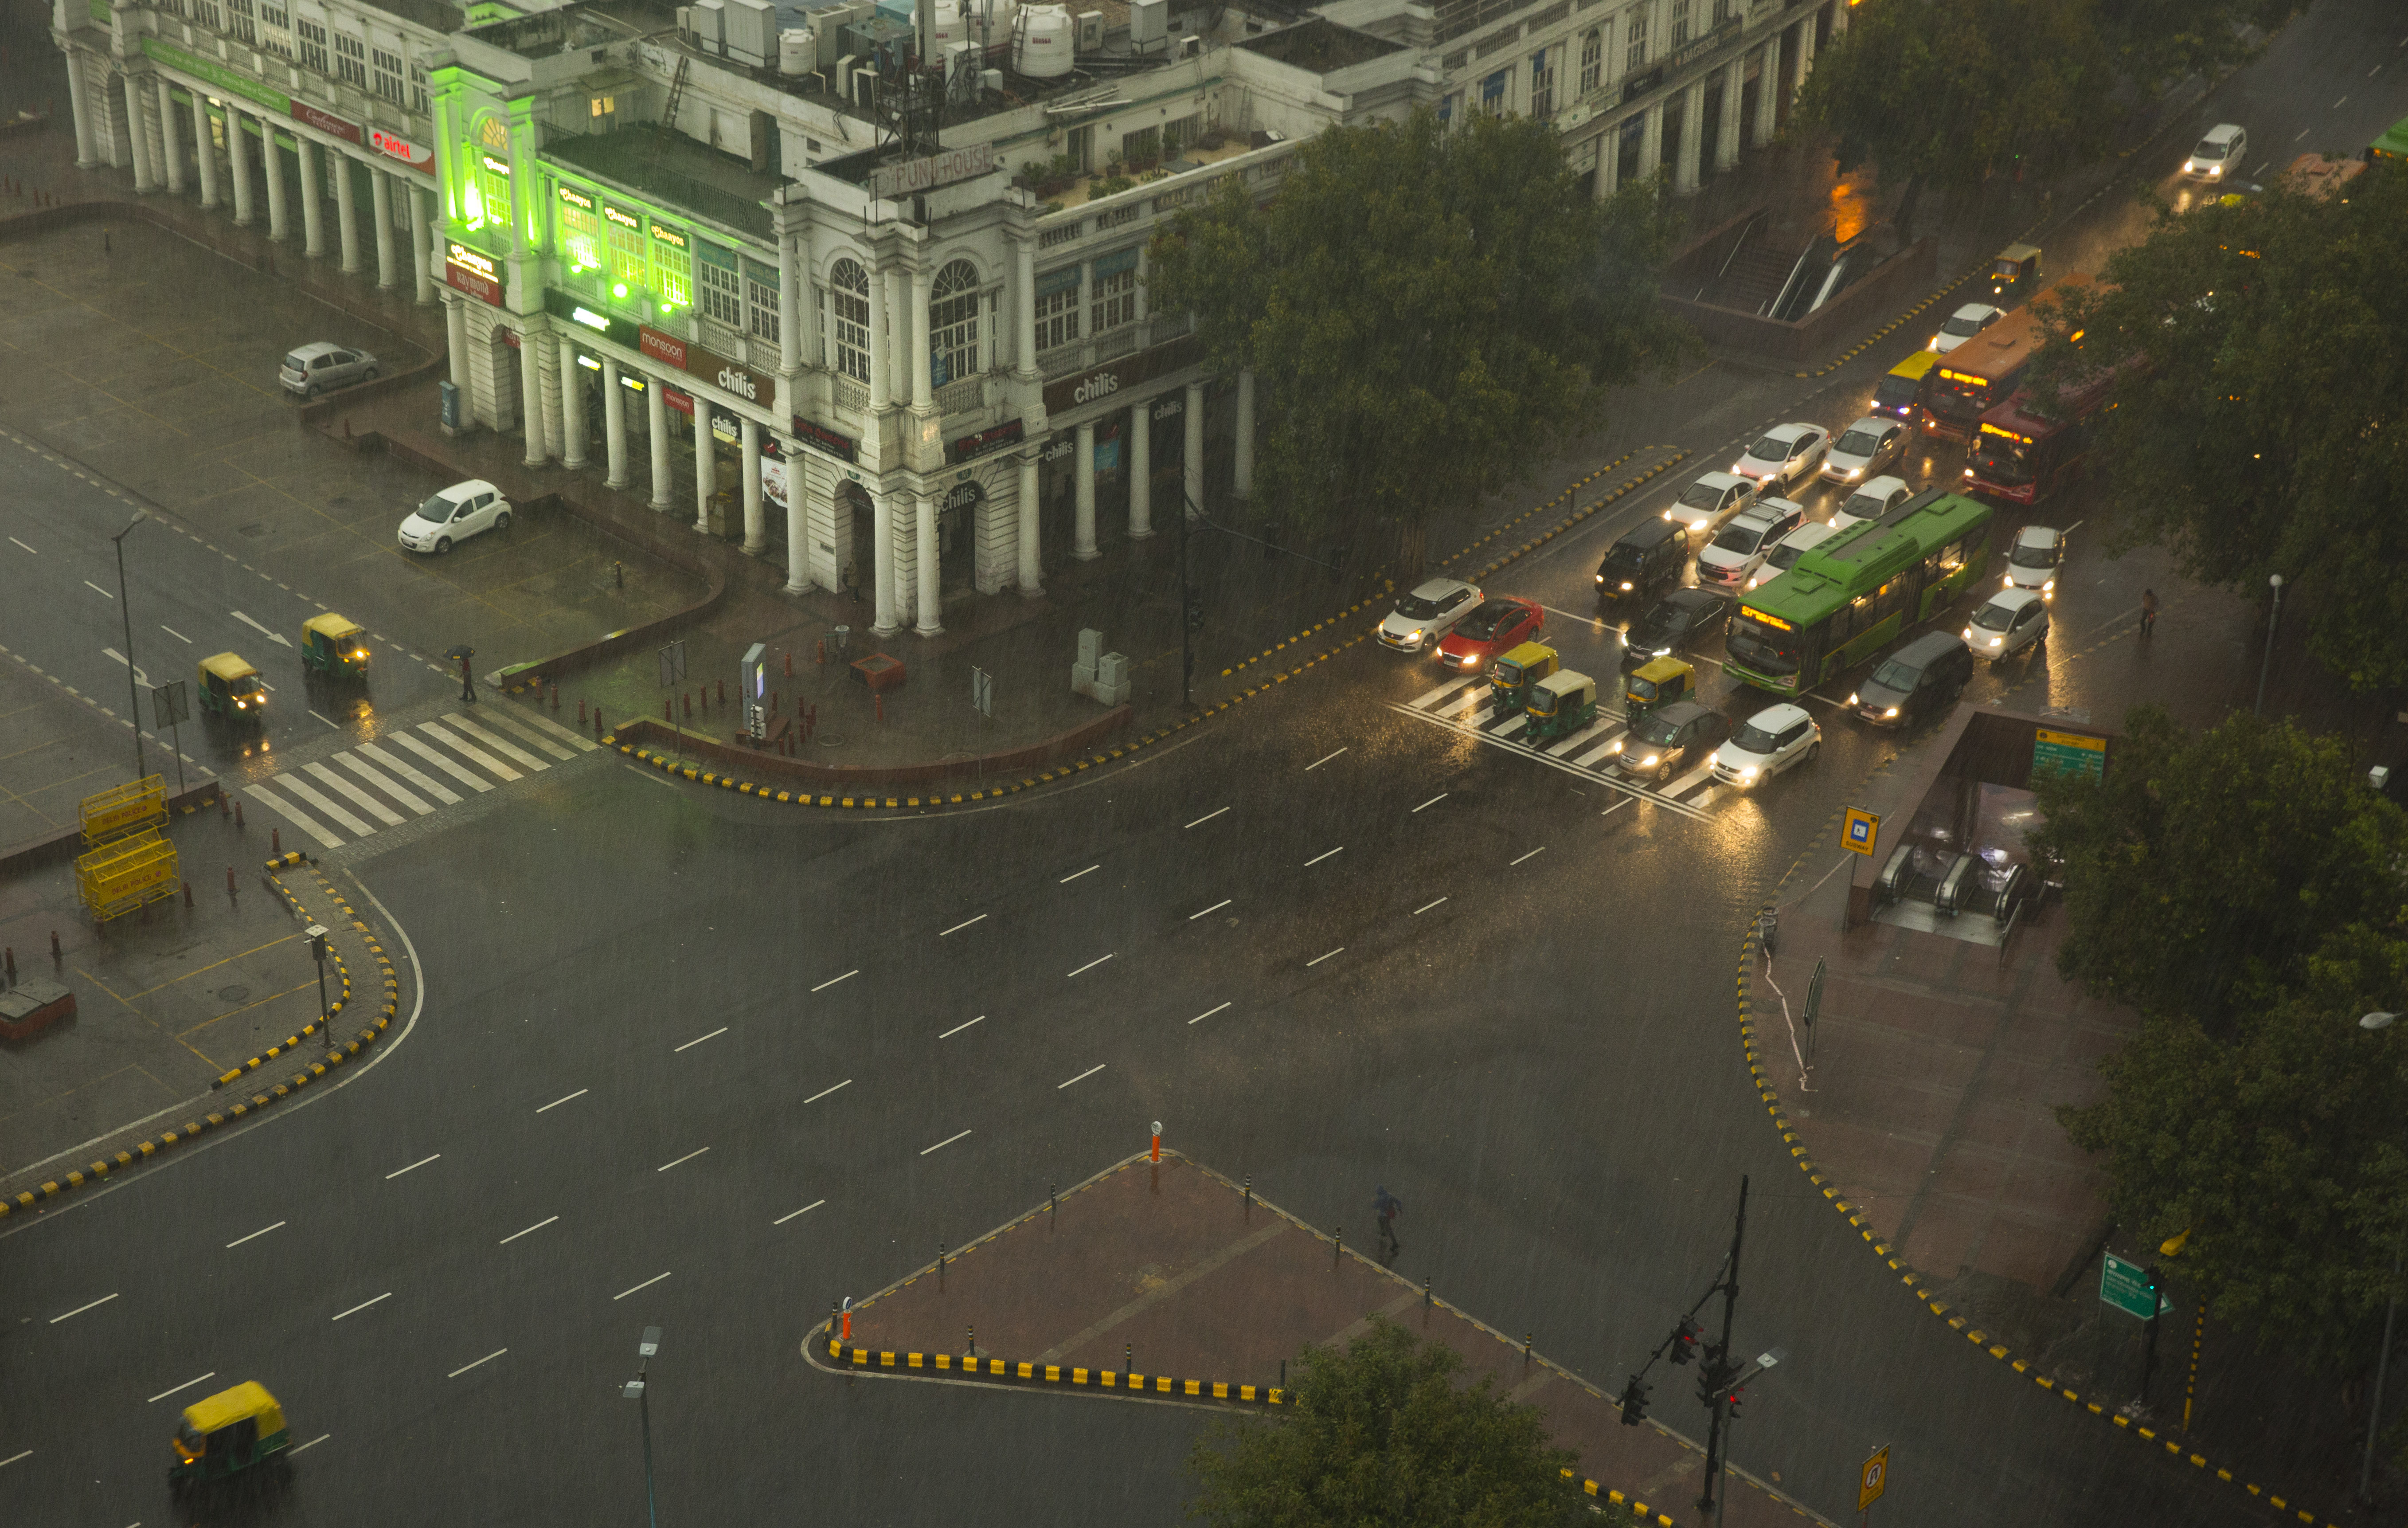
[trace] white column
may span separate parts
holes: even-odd
[[[1183,410],[1183,481],[1186,501],[1182,509],[1192,519],[1201,517],[1204,500],[1204,390],[1201,383],[1192,382],[1186,386]]]
[[[884,332],[886,318],[886,285],[882,272],[874,269],[868,272],[868,331],[867,345],[869,406],[873,411],[882,411],[892,402],[889,387],[890,365]]]
[[[749,555],[758,555],[766,547],[766,516],[764,504],[758,423],[748,417],[739,417],[741,476],[744,537],[742,551]]]
[[[1675,165],[1673,189],[1676,195],[1693,195],[1698,186],[1703,119],[1704,81],[1700,79],[1686,87],[1680,98],[1682,129]]]
[[[1810,73],[1815,50],[1815,11],[1810,10],[1798,25],[1797,29],[1799,36],[1798,67],[1799,88],[1802,89],[1805,80]]]
[[[624,396],[620,368],[614,358],[603,359],[604,409],[606,435],[607,487],[623,490],[630,485]]]
[[[589,426],[585,410],[585,396],[581,379],[583,369],[577,358],[575,339],[565,334],[559,337],[560,382],[563,417],[563,466],[572,468],[581,468],[587,464],[586,446]]]
[[[1132,540],[1149,539],[1153,534],[1151,524],[1151,468],[1152,399],[1140,399],[1130,408],[1128,467],[1129,476],[1129,535]]]
[[[893,494],[873,491],[873,590],[874,607],[873,632],[887,636],[899,628],[896,616]]]
[[[793,595],[808,594],[812,587],[809,572],[809,532],[805,511],[806,494],[805,458],[787,441],[784,455],[786,466],[786,531],[788,553],[788,579],[781,592]]]
[[[266,186],[271,240],[289,240],[290,233],[287,189],[280,168],[279,150],[275,142],[276,126],[273,120],[263,115],[259,119],[262,127],[261,137],[262,164]]]
[[[250,174],[248,135],[243,131],[243,114],[229,101],[222,108],[228,146],[229,166],[235,218],[237,225],[251,225],[256,218]]]
[[[889,376],[894,404],[902,405],[910,401],[911,379],[915,373],[909,357],[910,320],[910,273],[899,265],[887,269],[887,312],[890,328],[884,341],[889,349]]]
[[[1021,595],[1033,598],[1042,596],[1039,531],[1039,458],[1034,448],[1020,459],[1017,513],[1017,578]]]
[[[70,94],[70,106],[76,140],[76,165],[78,168],[90,169],[99,163],[95,152],[85,67],[85,54],[70,45],[64,50]]]
[[[177,110],[173,100],[170,81],[164,77],[156,77],[160,125],[163,139],[164,177],[167,190],[179,196],[184,189],[183,162]]]
[[[432,192],[413,180],[405,183],[405,193],[408,200],[415,300],[418,305],[429,305],[434,299],[433,267],[435,255],[433,221],[429,212],[432,201]]]
[[[1742,111],[1744,78],[1744,58],[1729,63],[1723,71],[1723,90],[1715,166],[1719,171],[1735,167],[1740,161],[1742,126]]]
[[[1092,422],[1078,424],[1075,432],[1075,483],[1076,487],[1073,556],[1080,560],[1092,560],[1098,556],[1096,537],[1094,447],[1095,433]]]
[[[1779,92],[1778,80],[1781,63],[1781,36],[1777,31],[1767,38],[1763,46],[1753,141],[1759,146],[1770,143],[1776,130]]]
[[[1642,180],[1654,175],[1662,165],[1662,136],[1667,103],[1659,103],[1643,111],[1638,169],[1638,176]]]
[[[1036,248],[1033,239],[1023,239],[1017,247],[1017,275],[1014,306],[1016,320],[1015,368],[1023,378],[1033,378],[1037,373],[1035,299],[1034,292]]]
[[[296,137],[301,199],[305,235],[305,253],[311,258],[322,257],[325,251],[322,205],[323,194],[319,144],[306,137]]]
[[[801,367],[800,288],[808,274],[797,258],[797,240],[794,235],[788,234],[781,238],[779,300],[780,323],[780,365],[781,372],[791,378]]]
[[[203,91],[195,89],[191,92],[196,160],[198,168],[202,208],[208,209],[221,205],[216,157],[206,94]]]
[[[1254,474],[1255,417],[1254,375],[1250,369],[1240,369],[1237,380],[1236,435],[1234,449],[1234,497],[1251,499]]]
[[[137,195],[147,194],[155,189],[156,181],[152,172],[146,115],[142,108],[143,90],[135,76],[122,76],[122,91],[128,115],[129,138],[135,184],[134,189]]]
[[[695,527],[697,531],[709,532],[709,507],[717,491],[715,441],[710,427],[710,404],[697,392],[693,396],[695,462],[695,495],[697,512]]]
[[[446,303],[446,327],[450,378],[462,397],[464,413],[470,390],[467,317],[465,298],[455,297]]]
[[[1850,15],[1850,7],[1846,0],[1842,0],[1832,7],[1832,18],[1831,34],[1835,40],[1848,30]]]
[[[933,410],[932,358],[930,345],[930,313],[932,273],[923,266],[910,271],[910,319],[909,339],[910,350],[912,405],[914,411],[924,414]]]
[[[1593,184],[1594,198],[1601,201],[1612,197],[1618,190],[1622,124],[1617,123],[1607,129],[1598,139],[1599,153]]]
[[[934,489],[923,488],[917,495],[917,526],[915,561],[918,587],[916,633],[924,638],[941,634],[939,556],[938,527],[939,498]]]
[[[521,376],[521,415],[525,445],[523,464],[529,467],[545,466],[548,455],[545,440],[541,368],[542,336],[527,326],[520,330],[519,361]]]
[[[378,265],[378,284],[380,289],[392,289],[397,284],[394,238],[394,209],[392,199],[391,178],[382,170],[372,170],[371,175],[372,202]]]
[[[356,275],[363,267],[357,216],[353,197],[352,161],[350,155],[339,151],[333,151],[333,164],[337,217],[337,232],[341,271]]]
[[[651,509],[664,513],[671,512],[673,477],[669,439],[668,416],[662,382],[656,377],[647,377],[645,392],[648,414],[651,476]]]

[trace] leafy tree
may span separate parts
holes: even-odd
[[[1255,485],[1267,510],[1305,532],[1351,532],[1379,519],[1405,528],[1407,563],[1419,563],[1419,528],[1432,509],[1464,505],[1528,469],[1571,431],[1594,423],[1603,390],[1671,365],[1695,340],[1656,308],[1655,288],[1675,223],[1651,183],[1598,205],[1565,165],[1554,130],[1544,123],[1479,116],[1452,130],[1425,109],[1402,123],[1327,129],[1294,152],[1271,199],[1257,204],[1254,186],[1233,176],[1156,237],[1149,281],[1152,307],[1194,310],[1206,349],[1219,367],[1252,368],[1271,391]]]
[[[2120,73],[2150,98],[2194,73],[2237,65],[2254,50],[2250,29],[2260,35],[2273,31],[2300,7],[2297,0],[2099,0],[2098,26],[2117,61]]]
[[[2143,357],[2120,374],[2098,436],[2115,509],[2108,541],[2116,552],[2148,541],[2166,545],[2188,577],[2261,598],[2272,572],[2307,597],[2312,648],[2321,661],[2359,689],[2408,683],[2408,434],[2396,403],[2408,384],[2408,286],[2399,280],[2399,251],[2408,240],[2408,171],[2377,164],[2349,185],[2346,202],[2284,191],[2160,217],[2148,238],[2110,257],[2101,287],[2063,303],[2034,372],[2052,387]]]
[[[1376,1523],[1384,1528],[1558,1528],[1597,1520],[1570,1470],[1576,1456],[1549,1443],[1535,1408],[1507,1401],[1487,1377],[1467,1388],[1456,1381],[1464,1361],[1443,1345],[1424,1343],[1395,1322],[1375,1317],[1371,1329],[1344,1348],[1308,1348],[1300,1379],[1283,1417],[1221,1423],[1198,1443],[1189,1463],[1202,1489],[1189,1513],[1220,1528],[1346,1528]]]

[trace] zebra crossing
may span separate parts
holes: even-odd
[[[1520,739],[1528,719],[1520,714],[1499,718],[1493,704],[1488,678],[1484,674],[1452,679],[1406,703],[1389,703],[1392,710],[1596,783],[1628,798],[1641,800],[1674,813],[1702,820],[1721,789],[1713,781],[1710,762],[1657,786],[1643,786],[1604,769],[1615,744],[1628,730],[1623,714],[1600,707],[1597,721],[1578,732],[1537,745]]]
[[[539,714],[497,707],[474,719],[459,713],[394,728],[374,742],[362,742],[240,788],[242,794],[271,810],[328,850],[395,828],[597,749],[597,744]]]

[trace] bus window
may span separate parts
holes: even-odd
[[[1964,561],[1965,541],[1961,539],[1942,549],[1937,557],[1938,569],[1942,575],[1952,573],[1962,568]]]

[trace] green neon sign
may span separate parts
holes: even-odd
[[[236,73],[216,62],[190,52],[147,34],[141,39],[144,53],[156,61],[184,71],[209,83],[224,94],[240,96],[269,108],[276,112],[289,114],[292,103],[289,96]]]

